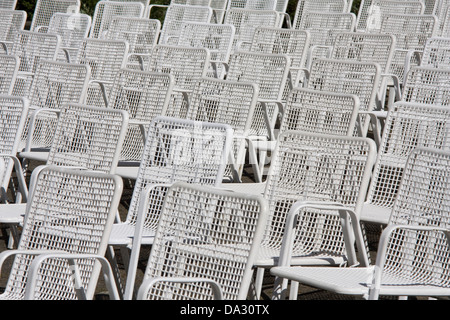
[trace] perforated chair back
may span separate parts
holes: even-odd
[[[61,43],[60,47],[61,51],[58,56],[59,61],[71,62],[75,61],[80,46],[84,38],[88,36],[92,21],[91,17],[89,15],[80,13],[76,14],[70,13],[55,13],[51,18],[47,29],[47,33],[54,33],[59,35],[61,39]]]
[[[47,165],[66,166],[78,167],[108,173],[114,173],[118,162],[128,123],[129,117],[126,111],[107,108],[101,108],[75,104],[69,104],[64,106],[61,110],[56,127],[53,141],[48,156]]]
[[[106,33],[109,29],[112,19],[117,16],[127,16],[132,17],[139,18],[143,17],[144,11],[145,9],[143,4],[139,2],[131,2],[109,1],[103,0],[96,3],[91,29],[89,35],[90,38],[96,38],[105,39]]]
[[[253,116],[258,94],[258,86],[252,83],[238,82],[229,80],[225,80],[206,78],[202,78],[197,83],[190,98],[190,104],[188,112],[187,119],[198,121],[203,121],[213,123],[221,123],[229,125],[233,130],[234,135],[232,151],[234,164],[230,164],[227,168],[224,176],[229,179],[235,182],[240,180],[245,162],[246,150],[246,139],[249,135]]]
[[[277,1],[275,0],[231,0],[228,2],[228,6],[227,10],[231,9],[232,8],[239,8],[253,10],[275,10],[277,5]]]
[[[181,25],[181,30],[178,39],[177,45],[183,47],[207,48],[209,50],[211,62],[217,63],[216,65],[211,67],[207,74],[211,77],[223,78],[226,71],[225,70],[223,63],[228,63],[229,58],[232,48],[235,33],[235,29],[233,25],[227,24],[201,23],[197,22],[186,22]]]
[[[236,8],[230,8],[226,13],[224,19],[224,24],[232,24],[235,28],[235,33],[232,50],[232,53],[237,50],[241,44],[251,43],[255,30],[258,26],[277,27],[279,22],[278,13],[274,10],[255,10]]]
[[[34,31],[40,27],[47,27],[54,13],[67,13],[76,14],[80,12],[80,7],[81,3],[80,0],[37,0],[32,19],[30,27],[30,31]]]
[[[389,71],[390,65],[396,46],[395,36],[386,34],[376,33],[350,32],[343,32],[335,34],[330,58],[338,60],[354,60],[364,62],[375,62],[379,64],[383,73],[387,73]]]
[[[424,47],[423,52],[421,57],[420,66],[425,67],[430,67],[439,69],[441,68],[450,69],[450,39],[441,37],[432,37],[427,40]]]
[[[141,161],[146,138],[146,134],[142,130],[146,131],[152,120],[158,116],[165,115],[170,101],[170,97],[174,86],[174,80],[172,75],[168,74],[126,69],[121,69],[117,75],[112,86],[107,107],[118,110],[123,110],[127,112],[131,122],[128,127],[125,137],[120,156],[120,161]]]
[[[20,64],[20,60],[17,56],[1,54],[0,57],[0,95],[11,95],[13,91],[15,85],[18,72]]]
[[[9,53],[17,33],[20,30],[24,30],[25,22],[26,24],[27,15],[26,11],[22,10],[6,9],[0,9],[0,18],[2,22],[0,26],[0,42],[2,42],[4,47],[3,46],[4,53]]]
[[[402,101],[420,103],[431,105],[446,106],[450,106],[450,101],[449,97],[450,91],[449,84],[450,86],[450,69],[427,67],[412,67],[408,73],[403,88],[402,97]]]
[[[89,65],[91,72],[91,84],[87,91],[85,103],[92,106],[106,107],[106,100],[110,93],[111,86],[117,73],[125,66],[129,48],[127,41],[121,40],[109,40],[86,38],[82,43],[75,63]]]
[[[2,9],[15,10],[17,4],[17,0],[0,0],[0,8]]]
[[[178,37],[180,32],[182,23],[185,22],[197,22],[210,23],[212,16],[213,12],[211,7],[207,6],[197,6],[185,5],[173,4],[168,7],[164,18],[164,22],[162,26],[159,40],[159,44],[171,44],[171,37]]]
[[[157,44],[161,27],[160,21],[156,19],[140,18],[125,16],[116,16],[112,18],[108,31],[106,34],[106,39],[111,40],[126,40],[129,45],[129,55],[126,66],[127,68],[136,69],[146,68],[145,67],[141,67],[139,59],[142,59],[145,66],[149,58],[145,55],[150,55],[153,47]]]
[[[339,93],[355,94],[360,99],[360,111],[373,111],[376,107],[377,97],[377,93],[380,87],[381,69],[379,64],[371,62],[363,62],[347,60],[319,59],[313,60],[307,85],[307,88],[317,90],[327,91]],[[368,128],[368,117],[361,116],[360,122],[361,130],[360,134],[364,136],[367,132]]]
[[[50,109],[58,111],[67,103],[82,103],[85,98],[87,88],[90,77],[90,71],[89,66],[55,61],[41,61],[36,71],[29,94],[30,107],[34,109]],[[22,138],[22,142],[26,144],[26,150],[33,148],[49,148],[52,142],[57,116],[55,112],[48,112],[42,111],[34,119],[32,123],[32,128],[29,123],[25,129]]]
[[[450,112],[449,108],[405,102],[397,102],[391,107],[385,122],[385,126],[367,198],[367,203],[380,208],[392,208],[396,198],[402,176],[405,171],[405,166],[409,155],[414,149],[424,147],[444,150],[450,148]],[[372,220],[377,220],[375,216]]]
[[[190,93],[198,80],[207,74],[209,68],[210,58],[209,50],[205,48],[183,47],[168,45],[162,45],[160,44],[155,46],[152,52],[147,71],[154,72],[172,74],[175,83],[174,90],[179,90],[173,94],[166,115],[172,117],[185,118],[188,106],[186,100],[186,95]]]
[[[217,299],[247,299],[252,275],[252,265],[262,234],[267,216],[267,206],[263,198],[206,187],[177,183],[171,187],[166,196],[159,226],[145,272],[143,282],[138,294],[138,299],[168,299],[173,300],[196,299],[204,300]],[[211,282],[217,286],[211,289]],[[169,234],[172,241],[167,241]],[[219,296],[216,291],[222,292]],[[160,279],[155,283],[154,279]]]
[[[7,95],[0,95],[0,154],[3,156],[0,156],[0,201],[3,202],[7,200],[7,193],[14,164],[12,159],[6,155],[16,156],[20,144],[21,136],[28,112],[29,103],[27,99],[22,97],[15,97]]]
[[[35,256],[25,253],[27,250],[32,251],[40,250],[44,253],[64,252],[70,254],[87,254],[103,256],[106,250],[109,235],[118,207],[122,190],[122,180],[116,176],[108,175],[103,173],[49,166],[36,170],[36,183],[28,203],[22,234],[18,248],[25,252],[15,256],[5,290],[0,299],[24,299],[30,267]],[[52,258],[47,260],[37,272],[37,283],[35,291],[30,293],[32,299],[49,300],[77,299],[77,291],[74,287],[73,274],[73,269],[65,259]],[[84,258],[76,260],[82,286],[86,291],[86,298],[92,300],[101,266],[97,260]]]
[[[358,216],[363,204],[373,165],[376,155],[376,147],[374,141],[368,138],[353,137],[293,131],[284,131],[279,135],[269,171],[264,194],[269,203],[269,217],[261,249],[260,266],[265,263],[274,264],[274,258],[278,257],[284,232],[286,218],[293,204],[298,201],[312,202],[318,204],[337,204],[353,209]],[[294,246],[293,261],[298,258],[310,258],[321,264],[332,264],[333,258],[341,258],[346,255],[345,245],[339,216],[333,215],[326,216],[322,219],[315,219],[315,211],[321,209],[305,209],[304,220],[300,221],[297,228]],[[273,254],[267,256],[268,252]]]
[[[347,10],[348,6],[346,0],[299,0],[294,13],[294,17],[292,27],[295,29],[300,29],[303,22],[304,17],[310,12],[333,13],[348,13],[349,11]]]
[[[403,1],[381,0],[361,0],[360,6],[360,10],[358,10],[356,27],[356,31],[361,32],[379,32],[381,29],[382,19],[383,15],[395,13],[396,14],[404,14],[419,15],[424,14],[425,8],[423,1]]]
[[[20,60],[19,71],[21,77],[17,79],[14,88],[13,94],[17,96],[27,96],[32,81],[32,77],[36,71],[40,61],[45,60],[56,60],[61,43],[60,35],[35,32],[25,30],[17,32],[10,54],[18,56]]]

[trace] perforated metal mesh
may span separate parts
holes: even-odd
[[[25,29],[24,28],[27,17],[26,11],[20,10],[16,10],[0,9],[0,14],[0,18],[2,22],[0,25],[0,41],[5,44],[9,53],[12,47],[17,31]],[[1,1],[0,3],[0,7],[1,9]]]
[[[301,28],[301,26],[306,15],[311,12],[332,13],[347,13],[347,0],[301,0],[298,1],[294,15],[293,28],[297,29]]]
[[[144,11],[145,9],[143,4],[139,2],[128,2],[106,1],[105,0],[97,2],[93,16],[91,29],[89,35],[90,38],[105,38],[110,26],[111,22],[114,17],[121,16],[126,16],[139,18],[143,17]]]
[[[298,69],[306,67],[307,56],[309,48],[310,36],[309,31],[302,30],[267,27],[262,26],[256,28],[254,34],[252,42],[250,47],[250,51],[255,52],[278,54],[286,54],[290,59],[290,77],[293,82],[296,78],[298,73]],[[283,94],[283,99],[285,101],[290,89],[289,84],[287,81]]]
[[[119,72],[112,86],[108,107],[114,109],[127,111],[131,121],[135,120],[143,124],[146,130],[150,122],[157,116],[164,115],[167,109],[174,82],[173,78],[170,74],[157,73],[153,73],[145,71],[122,69]],[[141,161],[146,137],[141,131],[141,128],[137,125],[129,124],[122,149],[120,159],[124,161]]]
[[[239,173],[241,173],[245,162],[245,156],[246,138],[249,134],[258,92],[257,87],[250,83],[232,81],[206,78],[202,78],[195,87],[191,97],[189,110],[187,118],[192,120],[226,124],[230,125],[234,133],[233,146],[234,159]],[[228,166],[225,176],[232,178],[231,168]]]
[[[61,42],[61,40],[59,36],[55,34],[47,34],[23,30],[17,32],[11,52],[12,55],[16,55],[20,59],[19,70],[21,77],[16,79],[13,91],[13,94],[17,96],[27,96],[31,83],[32,79],[31,75],[35,73],[40,61],[45,60],[56,60],[57,55]]]
[[[17,0],[0,0],[0,8],[3,9],[13,10],[15,9],[17,4]]]
[[[383,73],[387,73],[388,72],[395,48],[395,37],[392,35],[377,33],[345,32],[335,34],[332,51],[330,57],[331,59],[354,60],[364,62],[375,62],[379,64]]]
[[[31,31],[35,31],[35,29],[39,27],[48,26],[48,25],[53,14],[58,12],[63,13],[78,13],[80,8],[80,0],[38,0],[36,3],[30,28]]]
[[[190,22],[182,23],[177,45],[184,47],[189,47],[206,48],[209,50],[211,57],[211,61],[215,61],[219,62],[217,65],[217,77],[222,79],[225,73],[225,68],[220,62],[227,63],[231,52],[235,31],[234,25],[226,24],[217,24]],[[208,76],[215,77],[214,72],[211,67],[208,72]]]
[[[312,50],[310,60],[313,58],[328,57],[329,55],[329,49],[322,47],[325,46],[333,46],[334,34],[341,32],[353,32],[356,20],[356,16],[352,13],[341,13],[319,12],[311,11],[305,13],[300,23],[296,28],[309,31],[311,37],[310,44],[310,50]]]
[[[113,173],[117,165],[128,122],[128,116],[124,111],[120,111],[107,108],[99,108],[73,104],[69,104],[62,108],[55,131],[52,145],[48,156],[47,165],[75,166],[107,173]]]
[[[427,39],[435,35],[438,19],[433,15],[417,15],[395,14],[386,14],[382,16],[380,33],[393,34],[396,38],[396,50],[395,50],[391,65],[390,73],[398,76],[401,81],[403,79],[406,56],[408,50],[423,50]]]
[[[93,39],[89,38],[84,40],[79,50],[76,63],[89,65],[91,72],[91,81],[99,81],[103,83],[105,87],[107,96],[109,97],[111,85],[116,75],[125,64],[129,48],[127,41],[117,40],[111,40]],[[94,83],[87,89],[86,104],[91,105],[104,107],[105,103],[98,84]]]
[[[0,154],[7,154],[15,156],[17,152],[21,135],[28,110],[28,103],[24,98],[0,95]],[[0,172],[0,185],[3,190],[7,190],[13,164],[12,160],[7,157],[0,157],[0,165],[2,169]],[[4,195],[0,195],[1,198]]]
[[[259,199],[244,197],[237,193],[227,193],[208,188],[191,187],[184,185],[177,185],[170,189],[166,197],[162,215],[145,273],[145,279],[152,277],[167,277],[171,278],[190,277],[209,279],[217,282],[223,291],[224,299],[246,299],[251,276],[251,266],[252,258],[259,241],[265,216]],[[207,300],[213,297],[209,286],[202,283],[177,284],[165,282],[161,282],[153,287],[146,297],[148,299],[190,299]],[[166,240],[170,235],[170,243]]]
[[[392,207],[397,193],[408,155],[416,148],[423,147],[441,149],[445,149],[450,147],[450,110],[447,108],[402,102],[397,102],[393,106],[388,114],[386,121],[378,156],[368,194],[368,202],[377,206],[384,207]]]
[[[297,131],[285,131],[280,134],[274,154],[266,184],[264,196],[269,202],[269,219],[260,252],[261,259],[271,249],[279,252],[284,232],[286,216],[294,203],[298,200],[332,202],[339,203],[351,208],[358,212],[363,202],[376,152],[374,143],[370,139],[308,133]],[[295,232],[294,252],[292,257],[342,256],[345,252],[342,229],[342,223],[336,215],[321,216],[316,214],[319,209],[306,209],[302,214]],[[270,259],[274,257],[269,254]]]
[[[64,251],[70,253],[86,253],[104,255],[109,228],[113,222],[122,188],[121,181],[110,176],[103,176],[91,174],[79,170],[71,172],[56,168],[49,168],[41,171],[34,189],[18,249],[23,250],[41,250]],[[50,259],[45,262],[38,274],[37,289],[34,298],[48,300],[55,299],[76,299],[70,270],[67,261],[59,259]],[[33,256],[21,254],[15,258],[5,291],[0,297],[2,299],[23,299],[24,290],[29,269]],[[78,259],[77,264],[79,268],[83,286],[87,289],[87,298],[92,298],[94,288],[98,275],[99,265],[95,265],[93,260]]]
[[[161,44],[170,44],[170,37],[178,37],[181,29],[181,24],[184,22],[199,22],[208,23],[211,21],[212,13],[212,8],[208,6],[197,6],[185,5],[173,4],[168,7],[166,12],[163,25],[161,31],[159,42]]]
[[[6,55],[0,54],[0,95],[8,95],[12,94],[13,89],[16,82],[16,79],[19,68],[20,62],[19,57],[11,55]]]
[[[450,38],[442,38],[434,37],[427,40],[422,54],[420,66],[424,67],[441,68],[450,68]]]
[[[41,61],[36,72],[30,91],[29,99],[31,107],[35,109],[42,109],[42,108],[59,110],[65,103],[81,103],[84,98],[90,75],[89,70],[85,65],[64,63],[55,61]],[[33,137],[31,147],[50,147],[53,138],[53,134],[56,123],[56,114],[52,112],[42,112],[37,117],[34,126]],[[30,133],[27,125],[21,138],[24,143]]]
[[[436,227],[448,229],[450,225],[450,210],[448,202],[450,169],[450,154],[433,149],[417,149],[410,154],[405,170],[405,174],[392,213],[390,223]],[[450,277],[448,272],[450,265],[450,254],[448,244],[448,235],[431,231],[422,231],[400,230],[394,232],[390,237],[386,255],[386,259],[382,281],[388,285],[398,284],[403,285],[413,285],[424,288],[428,286],[435,288],[450,288]]]
[[[232,129],[227,125],[164,117],[157,117],[152,122],[149,128],[145,147],[131,201],[126,223],[135,224],[141,193],[149,184],[169,184],[179,181],[208,185],[216,185],[221,184],[227,159],[227,155],[231,148]],[[155,201],[150,203],[149,213],[145,223],[146,228],[155,228],[159,217],[160,206]],[[158,194],[165,191],[168,187],[164,187]]]
[[[423,1],[402,1],[380,0],[361,0],[360,8],[357,17],[356,30],[359,31],[378,32],[381,30],[382,16],[386,14],[410,14],[419,15],[424,13],[425,7]]]
[[[185,118],[187,110],[186,102],[181,92],[190,93],[195,84],[201,77],[205,76],[209,66],[210,56],[208,49],[203,48],[181,47],[169,45],[156,45],[151,56],[148,67],[148,71],[171,74],[173,76],[175,84],[175,89],[182,91],[173,94],[171,100],[169,108],[166,114],[167,116]]]
[[[408,73],[404,86],[402,96],[403,101],[427,104],[430,105],[450,106],[450,69],[440,69],[428,67],[412,67]]]
[[[359,100],[355,95],[325,92],[314,90],[298,88],[293,88],[289,95],[284,109],[283,118],[280,127],[280,132],[291,130],[297,130],[327,134],[346,135],[352,135],[356,124],[356,117],[359,110]]]
[[[66,50],[69,56],[69,61],[64,52],[60,52],[58,56],[58,61],[72,62],[76,59],[79,48],[84,38],[87,37],[91,26],[91,17],[86,14],[57,13],[55,13],[51,19],[48,26],[47,33],[54,33],[60,35],[61,39],[61,49]]]
[[[380,66],[376,63],[327,59],[315,59],[312,64],[310,75],[307,86],[310,89],[340,93],[356,94],[360,101],[360,110],[367,111],[372,111],[375,107],[376,94],[379,88],[381,72]],[[362,132],[367,132],[368,124],[368,118],[361,117]]]
[[[156,19],[138,18],[123,16],[114,16],[111,21],[108,32],[106,34],[106,39],[111,40],[126,40],[129,45],[129,54],[138,54],[144,61],[144,66],[147,62],[149,58],[145,56],[151,54],[152,49],[157,43],[161,27],[160,21]],[[127,64],[127,68],[136,69],[140,68],[138,57],[132,56],[128,58]]]
[[[231,8],[239,8],[253,10],[274,10],[276,9],[277,1],[275,0],[230,0],[228,4],[228,10]]]
[[[259,26],[278,27],[278,13],[274,10],[255,10],[235,8],[228,9],[224,18],[224,24],[232,24],[235,28],[235,33],[232,50],[232,54],[241,43],[251,43],[254,35],[255,29]]]

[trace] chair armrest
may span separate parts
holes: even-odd
[[[89,83],[89,85],[93,84],[97,84],[100,88],[104,102],[105,102],[105,107],[107,107],[109,106],[108,95],[106,88],[106,84],[111,84],[112,82],[105,81],[101,80],[90,80]]]
[[[14,166],[17,176],[19,187],[19,191],[21,195],[21,197],[16,196],[16,203],[25,202],[27,202],[28,196],[28,190],[24,175],[23,170],[21,163],[18,158],[14,155],[8,154],[1,154],[0,152],[0,158],[4,157],[3,158],[7,157],[12,159],[14,164]]]
[[[216,281],[208,279],[200,278],[192,278],[182,277],[178,278],[158,277],[154,278],[149,278],[143,281],[139,289],[137,297],[138,300],[145,300],[146,296],[153,286],[160,282],[183,283],[205,283],[210,285],[213,292],[214,300],[223,300],[223,295],[222,290],[220,286]]]
[[[266,125],[266,126],[268,133],[268,138],[272,141],[276,139],[274,128],[275,123],[273,123],[273,119],[274,119],[275,119],[279,114],[282,118],[284,113],[284,108],[283,103],[279,100],[261,99],[256,100],[260,103],[263,110],[264,118]],[[277,104],[278,110],[274,112],[277,114],[272,115],[273,118],[271,121],[269,113],[267,106],[267,104],[271,104],[272,103]]]
[[[119,294],[115,282],[111,266],[106,258],[102,256],[94,254],[76,254],[52,252],[48,252],[39,255],[33,260],[30,266],[29,273],[25,290],[25,300],[34,300],[33,296],[36,288],[36,284],[39,270],[40,270],[42,263],[49,259],[64,259],[68,260],[74,283],[74,287],[78,297],[82,301],[87,299],[84,287],[83,289],[80,273],[75,259],[94,259],[100,262],[105,279],[105,283],[109,292],[111,300],[119,300]]]
[[[29,152],[31,150],[31,146],[33,137],[33,131],[34,133],[36,119],[40,113],[46,112],[55,113],[58,118],[60,114],[60,109],[44,108],[38,108],[31,106],[29,109],[29,119],[30,117],[28,128],[28,134],[26,138],[26,142],[24,150],[25,152]]]

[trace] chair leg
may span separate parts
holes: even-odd
[[[255,283],[256,299],[259,300],[261,299],[262,285],[263,282],[265,269],[261,267],[257,267]]]
[[[120,272],[115,255],[113,246],[108,246],[108,247],[105,254],[106,258],[109,262],[114,276],[114,280],[117,286],[117,290],[119,294],[121,300],[123,299],[124,287],[120,274]]]

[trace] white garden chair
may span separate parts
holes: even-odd
[[[16,56],[12,55],[8,55],[0,54],[0,94],[3,95],[12,95],[12,94],[18,73],[20,64],[20,59]]]
[[[44,27],[48,26],[53,14],[58,13],[63,13],[78,14],[80,11],[80,7],[81,3],[80,0],[37,0],[34,10],[29,31],[36,31],[37,28]]]
[[[0,18],[2,22],[0,26],[0,42],[3,48],[5,55],[11,50],[17,32],[24,29],[27,18],[27,14],[25,10],[4,9],[0,9]]]

